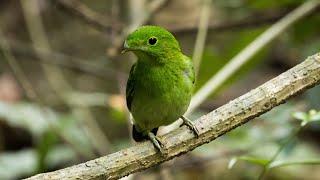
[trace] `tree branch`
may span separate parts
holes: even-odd
[[[102,31],[109,31],[113,28],[119,30],[123,25],[119,23],[115,22],[110,22],[106,17],[99,13],[94,11],[79,1],[75,0],[59,0],[55,2],[63,8],[63,9],[68,10],[65,12],[72,12],[69,14],[73,14],[79,16],[82,20],[96,28]]]
[[[283,103],[291,97],[296,95],[320,83],[320,52],[306,59],[305,61],[262,85],[204,116],[195,121],[196,126],[200,132],[199,138],[196,138],[190,130],[185,125],[165,135],[160,137],[165,146],[165,150],[168,152],[167,156],[161,156],[153,146],[151,142],[147,141],[109,155],[102,157],[77,165],[52,172],[40,174],[27,179],[29,180],[48,179],[114,179],[122,177],[135,172],[143,170],[156,165],[162,162],[167,161],[175,157],[188,152],[201,145],[209,142],[237,127],[268,111],[278,105]]]
[[[109,67],[103,67],[99,65],[88,62],[88,60],[71,55],[67,55],[60,52],[49,51],[41,47],[31,46],[30,44],[23,42],[11,39],[3,39],[7,41],[13,53],[25,57],[31,57],[30,59],[26,58],[22,60],[27,60],[40,61],[40,63],[52,64],[53,65],[60,66],[63,68],[67,68],[78,72],[82,72],[96,77],[109,80],[113,78],[114,74],[117,73],[122,77],[127,77],[127,74],[123,73],[124,72],[117,71]],[[41,56],[47,58],[39,58],[37,54],[41,54]]]
[[[290,8],[283,10],[279,10],[271,13],[269,12],[264,12],[257,14],[253,14],[247,17],[240,20],[235,20],[227,19],[223,21],[218,23],[214,21],[215,22],[209,22],[208,29],[208,33],[217,32],[229,31],[238,30],[244,28],[253,28],[262,26],[269,25],[278,21],[289,13],[294,9]],[[178,33],[182,34],[183,33],[196,33],[196,32],[198,28],[196,25],[182,25],[172,24],[167,27],[170,31],[178,34]],[[312,11],[309,15],[319,14],[320,7],[317,7],[316,9]]]
[[[110,152],[109,140],[108,139],[98,125],[97,125],[93,115],[90,109],[86,107],[76,107],[71,104],[67,101],[66,96],[66,92],[72,92],[73,88],[67,81],[65,78],[62,70],[56,66],[52,66],[47,64],[41,64],[48,83],[52,89],[60,99],[71,107],[71,111],[77,118],[82,120],[82,124],[85,128],[85,131],[92,142],[93,146],[97,149],[99,153],[104,154],[107,152]],[[42,19],[40,15],[39,2],[38,0],[32,0],[27,2],[23,0],[20,0],[22,10],[31,39],[36,50],[38,50],[37,47],[41,47],[50,53],[51,49],[50,44],[45,31],[45,27],[43,26]],[[39,58],[43,59],[47,58],[40,52],[36,52]]]
[[[228,63],[209,79],[194,95],[191,100],[189,108],[185,114],[188,115],[196,108],[205,100],[210,96],[210,94],[223,84],[231,75],[238,71],[240,67],[246,63],[258,52],[264,47],[271,42],[294,23],[308,14],[317,8],[320,4],[319,0],[309,0],[304,3],[287,15],[281,19],[276,23],[266,30],[253,41],[249,44],[239,53],[230,60],[229,59]]]
[[[142,19],[137,20],[137,22],[130,24],[126,27],[124,28],[123,32],[116,37],[114,41],[113,47],[107,49],[107,53],[109,56],[110,57],[114,57],[119,54],[123,45],[123,43],[128,34],[140,26],[146,24],[156,13],[162,9],[168,4],[169,0],[156,0],[151,2],[147,5],[148,13],[143,17],[140,18]]]
[[[198,76],[201,63],[204,49],[205,47],[207,36],[209,21],[211,6],[211,0],[203,0],[202,4],[203,3],[200,15],[198,29],[196,40],[194,48],[193,56],[192,58],[194,66],[194,69],[196,77]]]

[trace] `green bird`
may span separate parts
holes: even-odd
[[[191,59],[182,53],[178,42],[172,34],[162,27],[154,26],[143,26],[130,33],[125,41],[123,52],[130,51],[134,53],[138,58],[137,62],[131,68],[129,77],[127,82],[126,95],[127,106],[133,117],[134,121],[132,132],[133,139],[138,142],[148,139],[150,139],[157,149],[163,152],[163,145],[160,139],[156,135],[159,126],[169,125],[180,118],[183,119],[184,124],[190,127],[198,137],[198,131],[191,121],[183,116],[189,105],[194,87],[195,77],[193,66]]]

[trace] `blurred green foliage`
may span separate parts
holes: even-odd
[[[283,143],[280,144],[277,151],[272,155],[270,159],[261,158],[254,156],[241,156],[232,158],[229,163],[228,167],[231,169],[239,159],[240,160],[245,161],[257,165],[264,167],[260,175],[259,174],[259,179],[262,179],[266,172],[272,168],[276,168],[284,166],[303,165],[319,165],[320,163],[319,159],[316,155],[312,155],[316,158],[310,158],[313,156],[310,154],[316,154],[316,152],[303,152],[303,157],[299,157],[299,154],[296,153],[298,149],[297,145],[292,146],[293,141],[299,134],[302,130],[303,127],[312,122],[320,121],[320,111],[310,110],[308,113],[304,112],[300,112],[298,111],[293,113],[292,116],[296,119],[301,121],[300,127],[296,128],[296,130],[293,130]],[[283,157],[279,160],[277,159],[281,152],[284,152],[284,159]],[[304,159],[304,157],[308,159]]]

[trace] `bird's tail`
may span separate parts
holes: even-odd
[[[133,125],[132,130],[132,135],[133,139],[137,142],[139,142],[149,139],[147,134],[143,133],[138,131],[135,125]],[[155,128],[150,131],[156,135],[158,130],[158,128]]]

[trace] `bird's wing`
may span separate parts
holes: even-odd
[[[187,57],[189,56],[184,56],[187,62],[187,67],[188,71],[187,71],[188,73],[187,74],[192,83],[195,84],[195,75],[193,63],[191,59],[192,58]]]
[[[136,62],[131,68],[129,76],[127,83],[126,90],[126,100],[127,106],[129,110],[130,112],[131,110],[131,105],[133,100],[134,94],[134,78],[133,74],[136,66]]]

